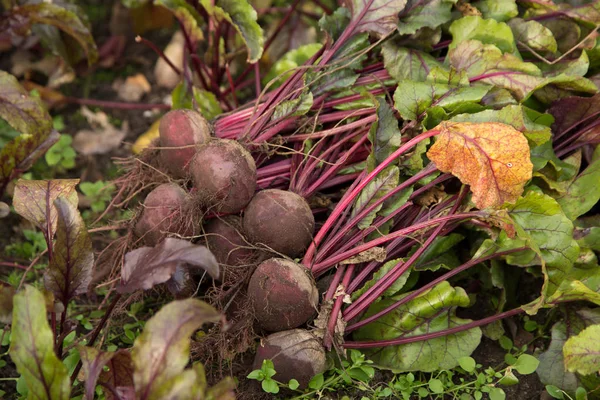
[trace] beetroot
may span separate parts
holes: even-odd
[[[315,224],[314,217],[309,206],[302,197],[292,192],[274,189],[261,191],[256,194],[244,212],[243,224],[244,230],[253,242],[259,244],[264,244],[275,251],[291,257],[299,256],[308,246],[312,240]]]
[[[181,213],[189,199],[189,197],[183,189],[177,185],[172,183],[167,183],[157,187],[149,193],[144,202],[144,206],[141,217],[135,226],[135,233],[142,238],[147,245],[154,246],[168,233],[176,233],[184,235],[194,235],[193,224],[181,224],[182,220]]]
[[[248,295],[252,302],[256,318],[263,329],[270,331],[281,331],[297,327],[305,323],[315,314],[318,303],[318,292],[313,279],[305,267],[290,260],[278,258],[271,258],[261,263],[251,277],[248,288]]]
[[[306,330],[300,329],[295,329],[272,334],[262,340],[257,350],[253,365],[253,369],[260,369],[264,360],[269,359],[273,361],[274,366],[276,373],[273,378],[280,382],[287,383],[291,379],[296,379],[299,383],[301,389],[306,388],[311,378],[316,375],[325,371],[326,365],[326,358],[324,348],[316,337]]]
[[[231,266],[247,265],[254,255],[254,251],[248,248],[249,244],[244,238],[241,232],[242,228],[241,217],[232,215],[221,218],[215,218],[205,225],[206,241],[207,246],[220,264]]]
[[[250,153],[234,140],[219,139],[200,146],[191,164],[190,170],[195,186],[200,194],[207,203],[214,207],[215,211],[226,213],[235,213],[241,211],[253,197],[256,187],[256,165]]]
[[[196,152],[196,147],[181,147],[186,146],[207,143],[210,139],[210,128],[208,123],[201,114],[192,110],[178,109],[169,112],[162,117],[159,125],[160,143],[161,148],[160,153],[160,157],[163,164],[172,175],[177,178],[187,177],[189,165]]]

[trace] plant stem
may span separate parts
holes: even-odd
[[[480,320],[476,320],[469,323],[452,328],[425,334],[386,340],[363,342],[349,341],[343,344],[343,347],[347,349],[355,349],[374,348],[388,346],[400,345],[422,341],[425,341],[453,334],[472,329],[477,327],[486,325],[499,320],[519,314],[525,311],[523,308],[519,307],[512,310],[500,313],[494,315]]]
[[[166,62],[177,75],[181,76],[182,72],[179,68],[175,66],[171,60],[165,55],[163,51],[158,48],[155,44],[148,40],[143,38],[139,35],[134,39],[138,43],[142,43],[147,46],[151,49],[162,59]]]
[[[108,308],[106,312],[101,320],[92,333],[89,343],[87,343],[87,346],[93,346],[99,335],[102,329],[108,320],[122,295],[121,294],[117,294]],[[73,372],[71,376],[71,381],[74,382],[77,377],[82,365],[81,361],[79,361]]]
[[[438,284],[449,279],[454,276],[476,265],[495,258],[522,251],[527,249],[526,247],[523,247],[496,253],[483,257],[472,259],[458,267],[444,274],[418,289],[411,292],[398,301],[377,313],[347,327],[345,331],[347,333],[355,330],[370,323],[383,316],[395,309],[421,295]]]
[[[302,263],[306,266],[312,266],[312,261],[316,251],[316,247],[320,244],[329,230],[342,214],[352,203],[364,188],[380,173],[391,164],[400,156],[420,142],[428,138],[439,134],[439,130],[432,130],[421,134],[413,138],[399,148],[368,174],[350,191],[348,196],[345,196],[335,208],[330,216],[321,228],[315,237],[306,253]]]

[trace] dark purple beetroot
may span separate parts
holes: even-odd
[[[249,244],[242,235],[242,225],[240,217],[231,215],[223,218],[215,218],[205,225],[206,242],[207,246],[220,264],[231,266],[247,265],[253,257],[254,251],[249,246]]]
[[[235,213],[241,211],[253,197],[256,187],[256,166],[251,154],[238,143],[232,140],[217,139],[199,147],[190,167],[190,171],[196,188],[203,199],[217,211],[225,213]]]
[[[184,235],[194,235],[192,224],[183,225],[182,220],[181,213],[189,200],[189,195],[178,185],[171,183],[160,185],[149,193],[144,202],[142,214],[135,226],[135,232],[147,245],[154,246],[169,233],[176,233]]]
[[[291,257],[296,257],[306,250],[312,239],[315,225],[314,217],[306,201],[300,196],[292,192],[274,189],[260,191],[256,194],[244,212],[243,227],[250,240],[257,244],[264,244],[275,251]]]
[[[177,109],[169,112],[162,117],[159,127],[160,141],[160,157],[164,165],[173,176],[177,178],[183,178],[187,176],[189,165],[196,152],[196,146],[182,148],[180,147],[206,143],[211,139],[209,124],[203,116],[196,111],[183,109]]]
[[[316,375],[325,371],[326,365],[326,358],[324,349],[319,340],[308,331],[301,329],[295,329],[272,334],[262,340],[257,350],[253,365],[253,369],[260,369],[264,360],[269,359],[273,361],[276,374],[272,377],[279,382],[286,383],[295,378],[299,383],[301,389],[306,388],[311,378]]]
[[[316,312],[318,304],[318,292],[313,279],[305,267],[290,260],[278,258],[271,258],[261,263],[251,277],[248,288],[248,296],[252,302],[256,318],[263,329],[270,331],[282,331],[301,326],[309,320]]]

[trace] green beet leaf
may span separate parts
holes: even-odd
[[[257,21],[257,13],[246,0],[218,0],[215,9],[216,14],[221,18],[230,22],[241,36],[245,43],[248,51],[247,61],[250,63],[256,63],[261,57],[263,52],[264,40],[263,32]]]
[[[473,3],[473,4],[482,14],[485,19],[493,19],[500,22],[504,22],[518,15],[518,8],[515,0],[483,0]]]
[[[27,285],[24,290],[15,295],[14,300],[13,320],[9,353],[19,372],[23,377],[29,393],[28,398],[44,400],[69,400],[71,385],[66,366],[58,358],[54,352],[54,336],[48,323],[44,296],[34,287]]]
[[[162,6],[170,10],[178,20],[182,27],[194,42],[201,41],[204,37],[201,27],[203,23],[203,19],[202,18],[195,8],[184,0],[156,0],[154,4]]]
[[[13,205],[17,213],[31,222],[39,229],[43,232],[47,242],[51,242],[57,229],[58,219],[58,212],[54,202],[57,198],[62,197],[66,199],[72,206],[76,208],[78,203],[78,198],[75,188],[79,181],[78,179],[42,180],[24,180],[20,179],[16,184],[13,197]]]
[[[15,288],[11,286],[6,286],[2,285],[0,288],[0,322],[4,324],[10,324],[12,319],[13,309],[13,299],[16,292]]]
[[[411,35],[415,33],[420,29],[425,28],[435,28],[451,20],[452,16],[451,9],[457,0],[436,0],[414,1],[408,1],[407,7],[399,13],[399,22],[397,28],[398,32],[402,35]]]
[[[358,340],[384,340],[430,333],[466,324],[471,321],[456,317],[456,307],[468,307],[470,298],[462,288],[454,288],[448,282],[444,281],[422,295],[397,308],[388,314],[360,329],[355,332],[354,337]],[[458,365],[458,360],[462,357],[469,356],[479,344],[481,337],[481,331],[478,327],[462,332],[424,341],[395,346],[388,346],[368,351],[368,355],[377,365],[397,371],[422,371],[429,372],[441,369],[450,369]],[[387,307],[402,297],[398,296],[391,299],[384,299],[371,306],[365,316],[371,315]]]
[[[372,149],[367,161],[368,170],[371,171],[382,162],[390,155],[400,147],[401,141],[401,135],[396,118],[393,111],[389,106],[385,100],[381,98],[377,100],[377,121],[371,127],[368,135],[369,139],[372,144]]]
[[[195,85],[190,92],[187,87],[187,83],[183,81],[175,87],[171,95],[173,105],[172,106],[173,109],[195,109],[201,113],[207,120],[210,120],[221,114],[223,111],[215,95],[211,92],[198,88]]]
[[[597,183],[600,182],[600,147],[598,147],[593,156],[594,160],[577,178],[566,187],[566,192],[560,196],[556,198],[566,216],[573,220],[589,211],[600,199],[600,185]]]
[[[425,81],[432,68],[437,67],[442,68],[442,64],[429,54],[416,50],[398,46],[395,42],[390,40],[385,42],[382,46],[382,52],[384,65],[389,74],[399,83],[405,80],[418,81]]]
[[[385,195],[399,184],[399,170],[397,166],[390,166],[377,175],[361,192],[356,199],[351,216],[354,217],[370,205]],[[369,227],[376,217],[378,212],[384,205],[380,204],[359,222],[358,227],[361,229],[365,229]]]
[[[359,0],[352,0],[348,2],[351,15],[351,23],[357,24],[352,33],[365,32],[373,33],[378,36],[386,36],[395,30],[398,22],[398,14],[403,10],[407,3],[407,0],[371,0],[367,1]]]
[[[311,91],[305,90],[298,98],[291,100],[284,101],[278,104],[275,109],[271,118],[273,122],[274,121],[286,118],[305,115],[311,108],[313,104],[313,95]]]
[[[600,305],[600,268],[597,264],[590,267],[583,268],[577,267],[572,268],[552,296],[547,299],[547,303],[554,304],[563,302],[582,301],[586,301]]]
[[[573,237],[573,224],[564,214],[559,204],[551,197],[536,191],[529,191],[514,204],[505,207],[517,227],[517,238],[509,239],[503,231],[500,236],[499,241],[501,248],[513,248],[528,245],[536,249],[515,253],[506,257],[507,262],[513,265],[528,266],[541,264],[536,250],[539,249],[539,253],[545,262],[544,273],[545,278],[544,293],[548,295],[553,294],[567,276],[579,254],[579,247]]]
[[[440,269],[444,269],[449,270],[459,266],[461,263],[457,255],[454,250],[455,246],[462,242],[465,238],[464,236],[457,233],[450,233],[449,235],[436,237],[432,243],[423,253],[419,258],[414,267],[414,271],[437,271]],[[409,255],[412,255],[418,248],[414,247]]]
[[[5,120],[9,125],[21,134],[5,145],[0,151],[0,194],[8,182],[12,179],[15,169],[23,171],[29,168],[35,160],[39,157],[59,139],[59,134],[52,130],[52,119],[39,99],[31,96],[18,82],[13,76],[0,70],[0,118]]]
[[[273,79],[278,79],[269,87],[273,89],[278,87],[292,74],[294,69],[302,65],[312,57],[315,53],[321,49],[322,44],[318,43],[311,43],[299,47],[288,52],[278,59],[276,63],[271,68],[267,74],[263,79],[263,86],[269,84]]]
[[[450,50],[454,49],[460,44],[466,41],[472,40],[476,40],[484,44],[489,44],[494,45],[503,52],[511,53],[516,50],[515,41],[513,34],[509,26],[502,22],[498,22],[493,19],[484,19],[478,16],[467,16],[454,21],[449,28],[453,38],[449,48]]]
[[[195,369],[184,369],[189,361],[190,339],[191,334],[205,323],[218,322],[221,317],[217,311],[206,303],[196,299],[174,301],[165,306],[146,323],[143,333],[136,339],[132,352],[132,358],[134,369],[134,382],[136,398],[142,400],[176,398],[183,399],[196,399],[203,389]]]
[[[52,257],[44,275],[44,282],[47,290],[52,291],[55,297],[66,307],[71,299],[78,295],[86,292],[91,281],[94,258],[91,239],[88,233],[84,222],[77,208],[68,200],[64,197],[59,197],[53,202],[57,212],[58,220],[55,244],[54,242]]]
[[[577,335],[568,339],[564,345],[563,352],[566,369],[571,372],[576,372],[585,375],[597,373],[600,371],[600,324],[596,324],[586,328]]]
[[[512,31],[517,42],[539,52],[554,53],[558,50],[558,46],[553,34],[550,30],[540,23],[536,21],[526,21],[520,18],[514,18],[507,22]]]
[[[594,380],[566,370],[564,362],[563,347],[566,341],[570,338],[579,334],[582,330],[591,325],[600,323],[600,309],[591,309],[583,308],[578,310],[566,309],[565,319],[569,322],[562,321],[555,323],[551,330],[551,341],[546,351],[539,355],[540,364],[536,371],[541,381],[546,385],[553,385],[559,387],[573,396],[578,387],[583,386],[593,388],[599,383],[600,379],[596,378],[594,384]]]
[[[404,259],[395,259],[387,262],[377,269],[377,271],[373,274],[373,278],[368,281],[359,289],[352,293],[352,300],[356,300],[358,298],[375,284],[375,283],[384,278],[387,273],[397,265],[404,262]],[[410,270],[403,274],[383,293],[383,297],[390,297],[396,295],[405,285],[410,275]]]

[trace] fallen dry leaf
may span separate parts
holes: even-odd
[[[135,142],[132,147],[132,152],[135,154],[139,154],[145,149],[150,146],[153,141],[159,138],[160,134],[159,133],[160,119],[157,119],[150,127],[146,132],[139,136]]]
[[[154,73],[155,78],[158,85],[165,88],[174,89],[180,81],[180,75],[175,72],[162,58],[159,58],[155,66]],[[174,35],[164,51],[165,56],[181,71],[183,68],[184,49],[185,39],[181,31],[177,31]]]
[[[65,97],[62,93],[58,91],[45,86],[40,85],[30,81],[25,81],[21,83],[25,89],[29,91],[36,90],[39,94],[41,98],[47,105],[50,109],[61,104],[65,102]]]
[[[32,61],[35,55],[25,50],[17,50],[11,57],[11,61],[12,65],[11,72],[14,76],[20,77],[24,76],[28,79],[31,72],[39,72],[48,77],[47,87],[52,88],[57,88],[64,84],[72,82],[75,78],[75,74],[72,68],[58,56],[48,54],[42,59],[38,61]]]
[[[117,93],[119,98],[128,102],[138,102],[143,96],[143,95],[151,91],[151,87],[148,81],[144,75],[140,73],[129,77],[124,81],[121,79],[115,80],[112,87]]]
[[[514,203],[522,193],[525,183],[531,179],[533,167],[530,158],[530,152],[527,140],[523,134],[507,124],[491,122],[483,123],[465,123],[443,122],[435,128],[440,131],[436,141],[427,153],[428,158],[443,172],[450,173],[457,177],[465,184],[470,185],[473,193],[472,201],[480,209],[491,207],[499,207],[506,202]]]
[[[128,122],[124,121],[120,129],[115,127],[109,122],[108,117],[104,112],[100,112],[94,113],[86,107],[82,107],[81,112],[93,128],[92,130],[82,130],[76,133],[73,140],[73,147],[79,153],[83,155],[104,154],[118,147],[128,132]]]
[[[385,248],[381,247],[374,247],[362,252],[355,256],[340,262],[340,264],[357,264],[366,262],[375,261],[381,262],[385,261],[387,254]]]

